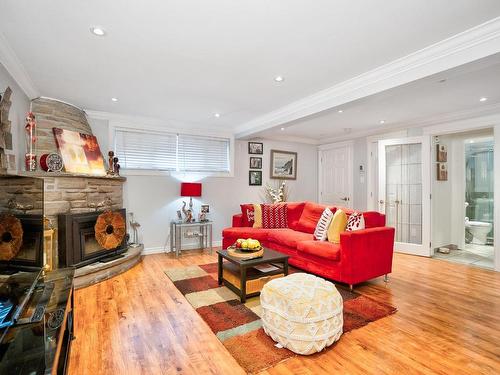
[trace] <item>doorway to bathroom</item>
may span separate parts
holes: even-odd
[[[432,246],[435,258],[443,259],[452,262],[490,269],[494,268],[494,145],[493,129],[444,135],[434,137],[432,156],[434,167],[432,183]]]

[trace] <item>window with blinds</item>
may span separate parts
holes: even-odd
[[[115,151],[122,169],[201,172],[230,172],[230,139],[222,138],[162,132],[145,132],[116,128],[115,133]]]

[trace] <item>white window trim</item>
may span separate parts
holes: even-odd
[[[233,134],[225,132],[217,132],[210,130],[177,129],[173,128],[161,128],[150,126],[139,126],[131,123],[113,120],[110,119],[108,129],[110,149],[115,150],[115,134],[116,130],[132,130],[136,132],[141,132],[148,133],[152,132],[161,133],[171,133],[193,135],[200,135],[210,137],[217,137],[229,139],[229,172],[186,172],[137,169],[121,169],[120,171],[121,175],[125,176],[182,176],[184,175],[204,177],[234,177],[235,147],[235,140]]]

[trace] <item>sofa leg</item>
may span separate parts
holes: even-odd
[[[353,291],[353,284],[349,284],[350,293],[351,292]]]
[[[384,277],[384,281],[386,284],[389,280],[388,274],[385,274]]]

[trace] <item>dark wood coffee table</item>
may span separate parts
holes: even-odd
[[[248,260],[244,260],[230,256],[226,250],[218,250],[218,281],[219,285],[223,284],[239,296],[242,303],[246,303],[246,298],[259,295],[264,284],[271,279],[281,277],[288,275],[288,260],[289,256],[264,247],[264,253],[262,257]],[[271,270],[262,270],[266,266],[273,266]]]

